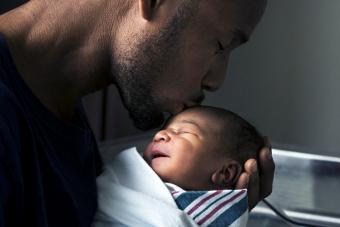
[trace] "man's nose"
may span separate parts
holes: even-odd
[[[162,130],[157,133],[156,134],[153,139],[153,142],[162,142],[160,141],[166,142],[170,141],[170,136],[166,130]]]
[[[215,60],[210,69],[203,79],[202,80],[202,87],[204,90],[211,91],[215,91],[220,88],[226,78],[228,65],[229,56],[225,56],[225,58],[223,59],[219,58]]]

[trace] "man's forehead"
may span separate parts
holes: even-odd
[[[206,20],[209,26],[213,26],[220,35],[227,35],[226,32],[228,28],[233,30],[240,31],[249,38],[250,35],[262,16],[266,5],[266,0],[205,0],[201,2],[200,12],[202,20]]]
[[[214,12],[218,14],[223,13],[234,11],[241,12],[244,14],[242,15],[247,15],[250,13],[254,13],[255,11],[259,11],[261,15],[264,12],[260,12],[266,7],[267,1],[268,0],[202,0],[200,4],[202,10],[211,11],[212,13]]]

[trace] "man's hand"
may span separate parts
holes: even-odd
[[[272,158],[271,146],[269,140],[265,137],[266,143],[266,147],[261,150],[259,154],[259,166],[255,159],[251,159],[247,160],[244,166],[245,171],[240,176],[238,181],[236,185],[236,189],[248,188],[248,205],[250,210],[256,206],[258,202],[266,197],[271,194],[272,190],[273,180],[274,176],[275,166],[274,162]],[[258,167],[260,168],[258,171]]]

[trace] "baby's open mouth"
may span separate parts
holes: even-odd
[[[158,151],[160,150],[155,150],[153,151],[152,152],[151,159],[160,158],[168,158],[170,157],[166,152]]]

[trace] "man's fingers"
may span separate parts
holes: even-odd
[[[249,174],[245,172],[243,172],[240,176],[236,184],[236,189],[243,189],[248,188],[249,180]]]
[[[248,175],[249,174],[248,193],[248,197],[249,209],[251,209],[261,200],[260,195],[259,178],[259,174],[256,160],[252,159],[248,160],[247,160],[245,164],[245,171]]]
[[[272,148],[271,143],[268,137],[266,136],[263,137],[265,143],[265,147],[269,148],[271,151]]]
[[[250,210],[261,200],[271,194],[272,190],[275,166],[272,156],[271,145],[268,139],[264,137],[266,147],[261,150],[259,156],[258,165],[255,159],[248,159],[244,165],[245,172],[241,175],[244,179],[248,178],[248,196],[249,208]],[[237,189],[245,186],[244,180],[242,180],[237,182]]]
[[[271,194],[273,185],[273,181],[275,168],[275,164],[273,160],[272,155],[271,148],[266,147],[261,150],[259,156],[259,160],[260,164],[259,166],[261,175],[260,176],[261,179],[260,184],[261,191],[260,192],[260,198],[261,200]]]

